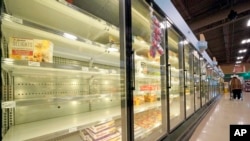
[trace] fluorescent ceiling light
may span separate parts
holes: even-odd
[[[250,18],[247,23],[247,26],[250,26]]]
[[[250,38],[248,39],[241,40],[243,41],[241,42],[242,44],[249,43],[250,43]]]
[[[236,61],[236,65],[237,64],[241,63],[241,61]]]
[[[239,53],[244,53],[248,50],[245,49],[241,49],[243,50],[239,50]]]
[[[236,58],[238,59],[243,59],[243,56],[239,56],[239,57]]]
[[[76,40],[77,38],[77,37],[73,35],[68,33],[64,33],[63,35],[64,37],[72,40]]]

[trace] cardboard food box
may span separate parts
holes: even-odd
[[[134,105],[140,105],[144,103],[144,97],[142,96],[134,96]]]
[[[53,61],[53,44],[52,42],[48,40],[32,39],[26,38],[22,38],[10,37],[9,40],[8,48],[9,50],[9,58],[11,58],[17,60],[25,60],[37,62],[47,62],[52,63]]]
[[[156,94],[148,94],[144,95],[145,102],[155,102],[157,99]]]

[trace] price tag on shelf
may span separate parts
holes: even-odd
[[[69,128],[69,133],[71,133],[77,131],[77,127],[71,127],[73,128]]]
[[[28,61],[28,66],[32,66],[39,67],[40,66],[40,62],[38,62]]]
[[[14,101],[5,101],[7,102],[2,102],[2,108],[15,108],[16,106],[16,102]]]

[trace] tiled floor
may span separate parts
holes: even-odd
[[[214,106],[208,113],[196,129],[189,141],[229,141],[229,132],[230,124],[250,124],[250,93],[244,93],[243,96],[243,101],[239,100],[229,100],[229,94],[226,94],[221,97]]]

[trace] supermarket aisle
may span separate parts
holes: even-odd
[[[229,141],[229,132],[230,124],[250,124],[250,93],[244,93],[243,96],[244,96],[244,100],[243,101],[239,100],[229,100],[229,94],[227,94],[223,95],[220,99],[209,112],[201,122],[196,129],[189,141]]]

